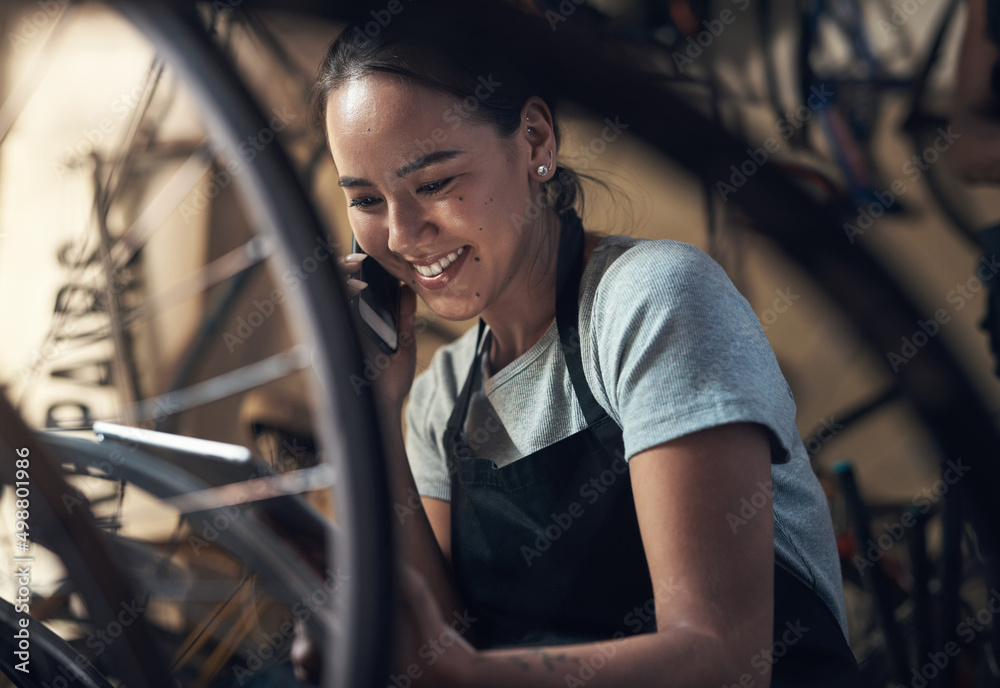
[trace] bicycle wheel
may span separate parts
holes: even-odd
[[[28,70],[24,82],[37,89],[15,87],[0,116],[7,170],[32,137],[31,118],[17,115],[36,106],[40,90],[80,54],[72,50],[95,43],[87,25],[131,34],[131,41],[146,44],[150,66],[121,102],[122,120],[83,131],[89,146],[70,146],[47,162],[63,177],[60,190],[87,208],[82,217],[63,212],[83,230],[52,237],[36,231],[29,248],[30,222],[8,215],[2,269],[8,297],[22,282],[16,266],[28,262],[18,248],[60,255],[67,282],[39,299],[56,298],[50,317],[1,374],[8,394],[31,427],[86,434],[92,422],[103,418],[184,430],[237,405],[252,392],[290,381],[304,410],[315,412],[311,428],[326,459],[320,467],[291,461],[310,489],[330,492],[338,527],[330,532],[328,565],[345,583],[320,609],[328,639],[326,685],[375,685],[385,674],[392,574],[387,491],[370,397],[344,382],[360,371],[358,348],[330,257],[336,250],[325,237],[280,143],[272,143],[282,122],[262,114],[211,37],[212,11],[199,13],[195,5],[107,3],[113,14],[91,5],[73,6],[48,22],[52,37]],[[162,561],[176,529],[137,538],[133,528],[164,497],[137,479],[77,465],[64,485],[45,441],[8,416],[2,430],[10,485],[16,481],[16,449],[25,449],[38,467],[51,467],[51,483],[34,491],[33,514],[48,540],[38,546],[35,584],[53,594],[46,601],[57,610],[50,623],[76,635],[115,624],[114,610],[143,587],[134,573],[153,560],[171,571],[178,561]],[[164,648],[201,624],[198,611],[174,606],[158,618],[138,617],[124,641],[107,644],[115,679],[129,685],[167,685],[172,681]],[[303,276],[267,314],[292,333],[256,332],[257,351],[279,350],[261,360],[218,359],[226,344],[221,332],[235,320],[248,282],[279,279],[297,270]],[[200,233],[182,215],[191,208],[190,191],[213,190],[213,197],[223,192],[245,224],[217,240],[204,224]],[[286,547],[258,553],[254,567],[285,568],[286,592],[313,593],[308,570],[296,576]],[[205,128],[168,132],[178,99],[196,104]],[[253,562],[250,551],[238,549],[235,559],[213,565],[218,578],[233,583],[233,564]],[[59,399],[67,383],[95,390],[95,394]],[[269,139],[249,160],[240,149],[251,139]],[[204,434],[231,440],[219,421]],[[26,322],[14,299],[8,321]],[[198,510],[173,511],[176,524]],[[173,245],[176,262],[157,261]],[[38,306],[30,291],[20,302]],[[165,269],[178,264],[181,275]],[[220,584],[219,596],[232,590]],[[65,629],[70,622],[86,628]]]

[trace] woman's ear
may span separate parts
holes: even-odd
[[[522,111],[522,132],[523,138],[528,144],[530,148],[528,163],[529,167],[528,172],[530,178],[535,181],[544,182],[553,178],[557,162],[556,157],[556,141],[554,124],[551,112],[545,102],[537,96],[533,96],[526,101]]]

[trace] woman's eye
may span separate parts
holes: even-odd
[[[428,194],[434,194],[443,190],[454,178],[454,177],[438,181],[429,183],[419,187],[418,191]]]
[[[350,207],[363,208],[361,209],[369,208],[376,203],[379,199],[372,197],[363,197],[350,200]]]

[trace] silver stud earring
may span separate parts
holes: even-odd
[[[538,174],[543,177],[547,176],[550,168],[546,165],[542,165],[537,168]],[[550,152],[550,161],[549,165],[551,166],[553,157],[551,150]]]

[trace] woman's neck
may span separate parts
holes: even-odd
[[[553,251],[548,265],[544,266],[544,277],[540,283],[529,287],[526,282],[517,294],[512,294],[501,303],[494,304],[488,311],[483,313],[483,318],[490,327],[492,340],[489,355],[489,375],[494,375],[526,352],[540,340],[555,319],[556,311],[556,267],[557,251]],[[585,233],[583,264],[586,265],[594,249],[605,236]]]

